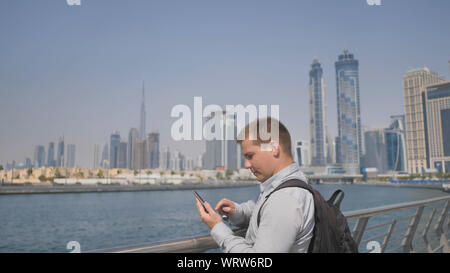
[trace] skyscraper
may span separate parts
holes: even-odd
[[[154,169],[159,168],[159,154],[160,156],[159,147],[159,133],[155,132],[148,134],[147,144],[149,161],[148,160],[149,165],[147,166],[151,169]]]
[[[49,144],[47,160],[47,167],[54,167],[56,164],[55,157],[54,159],[55,153],[55,147],[54,142],[50,142]]]
[[[65,155],[64,151],[65,147],[64,140],[64,136],[59,138],[57,153],[56,166],[59,167],[64,167],[65,165],[64,159],[65,161]]]
[[[92,164],[93,169],[98,169],[100,167],[101,163],[101,144],[94,144],[93,164],[93,166]]]
[[[100,165],[103,168],[109,168],[110,166],[109,159],[110,161],[109,154],[109,148],[108,143],[105,143],[103,147],[102,155]]]
[[[127,146],[128,146],[127,142],[122,142],[122,140],[119,144],[117,158],[117,168],[126,168],[127,166]]]
[[[42,145],[38,145],[36,146],[35,147],[34,153],[33,164],[34,168],[40,168],[45,166],[45,147]]]
[[[129,132],[128,139],[128,146],[127,150],[128,154],[127,161],[127,167],[130,169],[136,170],[135,157],[136,143],[138,139],[139,135],[138,130],[135,128],[131,128]]]
[[[406,150],[405,127],[405,115],[398,115],[396,116],[391,116],[391,123],[389,127],[385,129],[386,160],[386,171],[407,171],[407,161]]]
[[[74,144],[67,144],[67,154],[66,167],[69,168],[74,168],[75,166],[75,150],[76,148]]]
[[[228,114],[224,110],[221,116],[219,112],[212,113],[207,119],[208,121],[219,116],[220,122],[219,128],[214,127],[214,132],[218,131],[219,139],[215,138],[211,140],[206,140],[205,164],[204,169],[216,169],[218,166],[227,169],[238,170],[238,148],[236,140],[237,133],[236,124],[236,118],[234,113]],[[234,135],[234,139],[227,140],[227,138],[233,138]]]
[[[427,161],[427,156],[425,136],[425,130],[423,106],[422,107],[423,102],[421,92],[422,88],[428,85],[444,82],[444,78],[436,73],[431,71],[426,67],[419,69],[412,69],[405,74],[403,80],[405,113],[407,154],[408,158],[408,173],[420,173],[424,169],[429,168]]]
[[[140,128],[139,135],[141,140],[144,140],[146,137],[146,120],[145,101],[145,88],[144,83],[143,81],[142,97],[142,101],[140,115]]]
[[[314,59],[309,75],[310,76],[309,87],[310,120],[310,128],[311,158],[311,165],[316,166],[322,166],[326,165],[327,153],[326,140],[325,109],[325,102],[324,104],[325,94],[324,81],[322,75],[324,74],[320,64],[317,59]]]
[[[433,168],[442,173],[450,173],[450,81],[443,83],[434,85],[430,85],[422,89],[422,94],[425,130],[426,132],[425,137],[427,156],[427,161],[429,168]]]
[[[110,143],[109,164],[110,168],[118,168],[118,157],[120,140],[120,136],[119,132],[116,131],[112,133],[110,137]]]
[[[365,148],[364,163],[364,167],[369,168],[377,168],[379,172],[384,173],[386,164],[386,150],[384,129],[374,129],[365,132]]]
[[[338,141],[337,145],[339,153],[338,158],[343,168],[349,173],[360,173],[360,162],[362,154],[362,146],[360,110],[359,70],[359,63],[348,50],[344,50],[343,54],[339,55],[338,61],[335,62],[336,74],[337,102],[338,128]]]

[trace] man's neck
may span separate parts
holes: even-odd
[[[289,159],[287,159],[280,163],[280,165],[275,170],[273,174],[274,175],[279,172],[293,163],[293,161],[290,157]]]

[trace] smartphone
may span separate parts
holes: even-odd
[[[193,191],[196,198],[199,200],[203,207],[206,213],[208,213],[208,212],[204,204],[205,201],[203,199],[196,191]]]

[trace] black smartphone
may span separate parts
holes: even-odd
[[[196,191],[193,191],[196,198],[199,200],[203,207],[206,213],[208,213],[208,212],[204,204],[205,201],[203,199]]]

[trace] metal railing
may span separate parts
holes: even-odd
[[[376,252],[380,253],[389,252],[427,252],[432,253],[439,252],[450,253],[448,234],[450,222],[448,217],[450,206],[450,195],[425,200],[403,203],[347,212],[344,213],[352,230],[352,235],[359,247],[360,252]],[[104,250],[98,250],[93,252],[134,253],[184,253],[193,252],[197,253],[219,248],[210,235],[187,238],[183,239],[137,245]],[[235,229],[234,234],[240,236],[245,236],[246,229]],[[379,234],[375,233],[382,228],[387,228],[386,232]],[[405,215],[410,209],[414,210],[414,214]],[[370,220],[376,219],[374,226],[369,224]],[[409,222],[406,226],[401,226],[401,223]],[[430,233],[430,229],[433,225],[434,232]],[[421,231],[421,239],[416,236]]]

